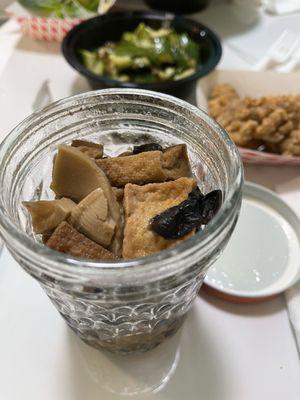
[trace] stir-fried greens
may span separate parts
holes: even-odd
[[[171,80],[179,80],[189,76],[195,72],[199,63],[200,45],[193,41],[187,33],[178,33],[171,29],[162,28],[157,30],[151,28],[141,22],[133,32],[124,32],[119,42],[108,42],[104,45],[92,51],[84,49],[80,50],[81,57],[84,64],[90,71],[97,75],[106,76],[112,79],[124,82],[149,83]]]
[[[83,17],[86,18],[96,15],[99,0],[19,0],[20,5],[21,4],[35,14],[48,17],[61,18]]]

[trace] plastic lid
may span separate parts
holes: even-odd
[[[283,291],[295,283],[299,276],[300,264],[300,223],[299,219],[289,206],[285,203],[274,193],[258,185],[250,183],[245,183],[243,191],[243,198],[240,216],[233,234],[224,252],[217,261],[209,270],[205,282],[214,294],[229,300],[247,302],[263,300]]]

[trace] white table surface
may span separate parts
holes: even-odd
[[[280,399],[300,400],[300,364],[293,333],[290,326],[283,295],[268,302],[255,305],[233,305],[201,293],[183,330],[180,346],[180,355],[176,371],[162,390],[157,393],[142,394],[132,397],[138,399],[185,400],[250,400]],[[0,261],[0,399],[7,400],[91,400],[124,398],[109,391],[121,391],[122,385],[144,387],[158,379],[156,368],[151,364],[146,381],[139,376],[129,377],[123,362],[117,363],[104,354],[95,351],[82,344],[70,332],[38,284],[19,267],[4,249]],[[48,80],[55,99],[87,90],[87,84],[67,65],[59,54],[59,45],[52,43],[34,42],[20,35],[16,37],[15,25],[11,22],[0,28],[0,53],[2,57],[0,84],[0,134],[2,138],[20,121],[32,111],[32,106],[37,92],[44,81]],[[246,68],[247,64],[237,57],[227,44],[229,40],[236,45],[251,43],[250,50],[262,53],[264,43],[256,40],[257,36],[271,31],[279,34],[282,28],[282,18],[274,19],[264,17],[252,30],[229,36],[224,40],[224,54],[220,67]],[[246,178],[273,188],[277,183],[299,175],[299,168],[253,167],[246,168]],[[217,30],[222,26],[207,18],[207,23]],[[170,351],[161,345],[159,353]],[[285,18],[287,24],[295,16]],[[4,45],[3,42],[11,41],[11,46]],[[4,52],[8,56],[4,62]],[[160,357],[158,352],[152,357]],[[220,13],[219,20],[225,17]]]

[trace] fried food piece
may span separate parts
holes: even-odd
[[[72,211],[69,221],[74,228],[95,242],[107,248],[111,243],[114,233],[115,233],[116,223],[109,213],[108,203],[106,198],[102,189],[98,188],[92,192],[79,203]]]
[[[68,254],[72,256],[96,260],[118,260],[118,257],[101,246],[86,237],[66,222],[62,222],[56,229],[46,243],[48,247],[54,250]]]
[[[34,232],[38,234],[43,234],[48,233],[52,231],[63,221],[68,218],[72,210],[76,207],[76,203],[69,199],[65,198],[62,198],[58,200],[44,201],[31,201],[22,203],[28,210],[31,216],[32,224]]]
[[[97,160],[96,159],[96,164],[104,171],[112,185],[118,187],[124,187],[127,183],[142,184],[153,182],[162,182],[166,180],[166,176],[162,166],[162,152],[158,151],[142,152],[140,154],[122,157],[115,157]]]
[[[220,98],[225,98],[225,97],[229,99],[235,98],[239,98],[239,96],[236,90],[230,85],[226,83],[224,84],[219,84],[215,86],[214,87],[210,95],[211,99]]]
[[[235,143],[239,146],[251,148],[262,148],[268,151],[277,152],[281,152],[288,147],[290,149],[285,151],[297,153],[296,146],[292,151],[290,146],[296,141],[294,133],[292,140],[286,141],[297,128],[300,122],[300,95],[276,96],[268,96],[257,98],[252,98],[248,97],[238,100],[235,96],[235,90],[227,85],[220,85],[215,88],[212,93],[212,98],[209,103],[210,113],[229,133]],[[217,102],[220,105],[216,106]]]
[[[196,186],[196,181],[191,178],[182,177],[176,180],[163,183],[148,184],[143,186],[129,184],[125,185],[124,196],[125,224],[123,247],[123,258],[133,258],[140,257],[152,254],[173,246],[194,234],[194,231],[180,239],[166,239],[152,231],[149,222],[155,216],[187,199],[189,194]]]
[[[289,137],[283,141],[280,147],[280,149],[283,155],[294,156],[300,156],[300,127],[296,130],[292,131]]]
[[[162,164],[167,180],[173,180],[177,179],[181,177],[187,177],[191,176],[191,169],[188,156],[187,150],[187,146],[185,144],[176,145],[168,148],[163,152],[162,160]]]
[[[103,146],[99,144],[83,140],[73,140],[71,146],[75,147],[82,152],[91,158],[96,159],[102,158],[103,154]]]
[[[186,145],[182,144],[183,145],[176,145],[166,149],[164,152],[158,151],[148,151],[136,154],[137,155],[120,156],[106,159],[96,160],[97,165],[105,172],[113,186],[122,187],[129,183],[141,185],[142,184],[158,182],[163,182],[167,180],[172,180],[177,178],[191,175],[191,170],[188,157]]]
[[[254,133],[258,125],[259,124],[255,121],[249,120],[249,121],[242,123],[240,121],[236,121],[232,122],[232,125],[230,125],[226,128],[235,144],[239,146],[245,147],[249,147],[251,142],[253,142],[254,138]]]
[[[226,107],[230,104],[231,104],[237,100],[239,100],[239,97],[236,91],[233,87],[228,84],[221,84],[214,87],[210,97],[209,105],[210,113],[212,117],[216,118],[221,114],[222,114]]]
[[[286,111],[280,108],[277,108],[264,118],[262,120],[260,125],[258,125],[254,133],[254,139],[261,139],[267,142],[278,143],[284,139],[286,132],[289,133],[286,129],[288,122],[288,117]]]
[[[63,196],[71,198],[76,201],[80,201],[96,189],[101,188],[106,198],[110,214],[115,222],[116,226],[115,234],[112,242],[111,249],[115,254],[119,254],[121,248],[121,244],[123,233],[123,229],[120,209],[110,184],[104,172],[85,154],[80,151],[76,148],[70,146],[60,145],[56,156],[54,160],[51,188],[58,196]]]

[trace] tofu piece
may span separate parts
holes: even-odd
[[[166,180],[166,176],[162,166],[162,152],[158,151],[151,151],[149,152],[144,152],[136,155],[132,155],[121,157],[115,157],[96,160],[96,163],[107,176],[112,186],[122,187],[129,183],[137,184],[139,185],[154,182],[163,182]]]
[[[97,165],[105,172],[112,186],[122,187],[129,183],[141,185],[142,184],[163,182],[167,180],[174,180],[183,177],[191,177],[191,170],[187,152],[187,148],[185,144],[181,144],[170,147],[163,152],[159,151],[149,151],[140,153],[135,155],[121,156],[110,158],[96,160]]]
[[[181,177],[190,177],[192,174],[187,151],[187,147],[184,143],[179,145],[177,145],[167,148],[163,153],[162,164],[167,180],[173,180],[177,179]]]
[[[72,256],[96,260],[118,260],[118,257],[98,244],[89,239],[79,232],[66,222],[62,222],[56,229],[46,243],[48,247],[54,250],[68,254]]]
[[[176,180],[163,183],[149,184],[142,186],[130,184],[125,185],[124,196],[125,224],[123,247],[123,257],[127,259],[146,256],[168,248],[191,236],[195,233],[193,231],[180,239],[167,240],[152,231],[149,225],[150,219],[171,207],[175,206],[187,199],[189,194],[197,185],[195,179],[183,177]]]

